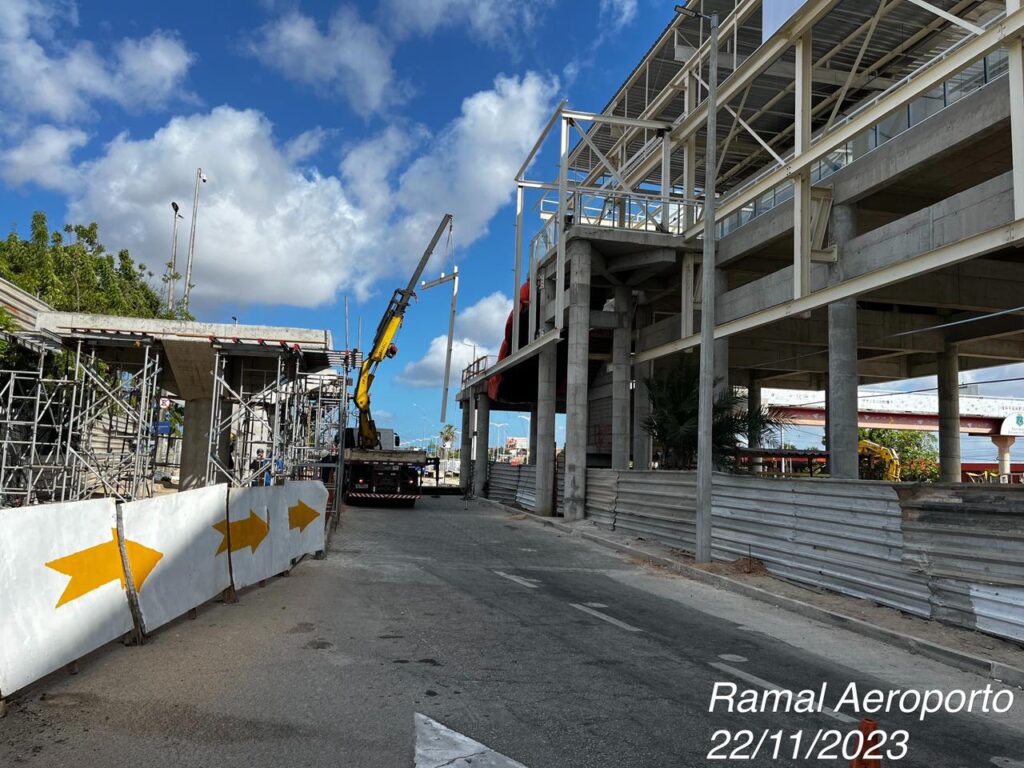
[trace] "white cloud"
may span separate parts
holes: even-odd
[[[301,166],[325,135],[315,130],[283,143],[274,137],[272,124],[260,112],[223,106],[208,112],[173,119],[151,136],[135,138],[124,133],[111,141],[95,159],[75,166],[62,162],[68,173],[55,178],[27,160],[7,167],[21,182],[29,180],[69,192],[69,221],[99,223],[103,239],[112,249],[127,248],[154,273],[161,273],[170,253],[171,200],[181,204],[186,219],[180,232],[179,259],[186,248],[195,167],[202,166],[210,181],[201,188],[195,250],[193,303],[201,310],[222,302],[314,306],[332,301],[339,289],[365,300],[383,276],[404,275],[420,256],[444,211],[455,214],[456,244],[466,247],[486,233],[491,218],[513,197],[513,174],[538,134],[552,106],[556,84],[532,73],[519,78],[498,77],[493,88],[465,98],[461,114],[428,143],[425,128],[393,126],[347,150],[338,175],[324,175]],[[79,135],[51,136],[49,157],[67,158]],[[492,327],[480,345],[496,343]],[[483,315],[470,325],[483,328]]]
[[[635,19],[638,9],[638,0],[600,0],[600,15],[602,23],[615,30],[628,26]]]
[[[91,115],[93,101],[110,101],[130,110],[158,107],[177,97],[183,97],[182,85],[194,58],[175,35],[160,30],[140,39],[127,38],[114,45],[111,52],[100,55],[89,40],[61,46],[55,39],[61,26],[76,23],[75,7],[49,2],[26,3],[19,0],[5,0],[0,11],[0,94],[9,109],[18,116],[40,115],[52,120],[66,122]]]
[[[971,371],[963,374],[961,378],[962,383],[989,382],[994,383],[979,383],[979,391],[982,395],[992,397],[1004,397],[1024,399],[1024,363],[1001,366]]]
[[[459,313],[456,319],[456,336],[453,346],[449,384],[456,385],[463,370],[477,357],[496,354],[503,338],[508,315],[512,308],[512,300],[500,292],[495,292]],[[408,363],[395,379],[399,383],[418,388],[439,388],[443,384],[445,359],[447,350],[447,336],[438,336],[432,340],[426,353],[419,360]]]
[[[316,20],[297,11],[292,11],[259,28],[247,45],[248,51],[265,65],[292,80],[312,86],[323,94],[344,96],[358,113],[368,116],[399,100],[394,83],[395,75],[391,61],[392,47],[376,27],[361,19],[357,10],[343,5],[329,19],[325,32],[321,31]]]
[[[202,166],[209,180],[200,190],[194,269],[195,297],[199,302],[285,303],[309,307],[332,300],[338,285],[343,282],[357,295],[364,294],[385,265],[360,258],[367,233],[360,211],[350,201],[337,178],[302,173],[288,157],[289,149],[275,143],[270,122],[259,112],[220,107],[209,113],[175,118],[149,138],[134,140],[123,134],[110,143],[103,155],[81,167],[82,186],[73,194],[68,216],[73,221],[99,221],[105,242],[129,249],[156,273],[169,258],[171,219],[169,201],[176,200],[183,206],[187,228],[195,166]],[[179,257],[187,242],[184,237],[179,245]]]
[[[47,124],[36,127],[19,145],[0,153],[0,172],[9,184],[18,185],[33,182],[52,189],[65,190],[74,188],[77,183],[77,171],[71,163],[71,155],[74,149],[85,145],[88,141],[88,135],[77,129],[62,129]]]
[[[528,34],[538,23],[539,17],[550,4],[549,0],[522,0],[512,3],[501,0],[421,0],[411,3],[406,0],[385,0],[382,7],[382,14],[398,37],[417,35],[429,35],[440,28],[468,26],[471,31],[489,42],[501,41],[509,42],[516,36]]]
[[[412,163],[401,176],[397,196],[399,202],[409,211],[424,210],[435,211],[438,204],[445,204],[455,216],[460,244],[474,240],[486,233],[488,224],[496,211],[511,199],[514,189],[514,175],[539,134],[545,120],[549,116],[558,83],[530,71],[521,78],[498,76],[493,89],[476,93],[463,101],[461,114],[432,144],[432,150]],[[420,241],[433,226],[420,224],[414,237]],[[436,222],[436,216],[432,213],[427,217]],[[435,201],[426,207],[423,201]]]

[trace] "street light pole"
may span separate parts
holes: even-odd
[[[173,311],[173,307],[175,295],[176,279],[176,256],[178,237],[178,221],[183,218],[179,212],[179,207],[177,203],[173,201],[171,203],[173,214],[172,243],[172,253],[169,273],[168,278],[167,311]]]
[[[206,182],[206,177],[201,168],[197,168],[194,196],[189,243],[188,247],[184,289],[183,296],[183,308],[186,313],[189,307],[189,303],[195,239],[200,184]]]
[[[707,19],[710,23],[709,62],[707,107],[704,198],[704,218],[699,389],[698,441],[696,503],[696,535],[695,558],[698,563],[710,562],[712,557],[713,457],[714,356],[714,334],[716,322],[716,295],[717,291],[716,254],[717,95],[719,18],[717,14],[706,15],[683,6],[676,6],[677,11],[689,16]]]

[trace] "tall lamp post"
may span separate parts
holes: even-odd
[[[712,553],[713,458],[714,336],[716,321],[716,189],[718,50],[719,18],[716,13],[707,15],[685,5],[675,5],[676,12],[689,17],[708,20],[710,24],[709,59],[705,159],[703,260],[702,265],[701,341],[700,350],[697,477],[696,498],[696,535],[695,558],[698,563],[710,562]]]
[[[172,250],[167,290],[167,310],[172,312],[175,295],[176,279],[176,256],[178,237],[178,221],[184,218],[179,214],[179,207],[177,203],[172,200],[171,205],[173,213],[172,244]]]
[[[187,259],[185,277],[185,283],[183,295],[183,308],[186,313],[189,307],[189,303],[195,239],[200,183],[206,183],[207,179],[201,168],[197,168],[194,196],[189,243],[187,255]]]

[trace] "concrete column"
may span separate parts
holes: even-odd
[[[535,514],[551,517],[554,513],[553,507],[555,478],[555,439],[557,344],[549,344],[538,354],[538,387],[536,447],[534,453],[536,460],[536,484],[535,493],[536,501]]]
[[[938,367],[939,449],[940,481],[948,483],[961,483],[960,409],[959,404],[959,364],[956,345],[947,344],[946,349],[938,355]]]
[[[827,436],[830,472],[833,478],[854,479],[859,478],[858,375],[857,301],[854,296],[828,305],[829,364],[827,392]],[[839,250],[841,265],[843,248],[856,234],[856,210],[850,206],[835,206],[832,215],[833,238]]]
[[[462,422],[460,442],[460,487],[464,494],[469,495],[472,489],[470,476],[472,472],[474,419],[475,402],[472,394],[467,394],[461,404],[462,410]]]
[[[537,424],[537,407],[535,403],[530,412],[529,432],[528,436],[529,446],[529,450],[528,465],[536,465]]]
[[[760,383],[757,379],[754,371],[750,371],[748,376],[747,393],[747,413],[754,413],[760,411],[762,404],[762,388]],[[755,473],[760,473],[763,468],[763,460],[759,457],[751,457],[751,471]],[[748,435],[748,446],[752,449],[761,448],[761,435]]]
[[[206,483],[206,473],[209,453],[210,423],[213,404],[213,397],[190,400],[185,403],[179,479],[179,490],[184,491],[204,487]]]
[[[489,436],[490,401],[487,392],[482,392],[476,395],[476,431],[475,464],[473,490],[474,496],[483,498],[487,479]]]
[[[730,391],[729,362],[729,338],[714,340],[714,389],[715,401]],[[720,296],[728,290],[728,281],[724,270],[719,269],[716,281],[718,296]]]
[[[652,441],[650,436],[645,430],[643,426],[651,411],[649,391],[645,382],[653,376],[653,362],[635,363],[633,369],[633,378],[636,383],[633,395],[633,469],[645,471],[649,470],[652,462]],[[652,317],[651,307],[647,306],[637,306],[634,316],[634,326],[638,342],[640,329],[650,324]]]
[[[586,473],[588,425],[590,283],[591,273],[591,246],[588,241],[576,239],[569,244],[568,255],[570,265],[566,407],[566,424],[565,519],[580,520],[585,516]]]
[[[857,306],[855,298],[849,298],[828,305],[829,345],[829,365],[827,406],[829,462],[832,478],[857,479],[859,470],[858,445],[859,440],[858,419],[857,324]]]
[[[1009,477],[1012,473],[1011,448],[1014,444],[1016,439],[1014,436],[1002,435],[998,435],[991,438],[998,450],[998,470],[1000,477],[1006,476]]]
[[[631,338],[630,305],[633,293],[629,287],[622,286],[615,289],[615,308],[619,323],[613,333],[612,372],[612,468],[622,470],[629,469],[631,449],[630,431],[631,421],[630,383],[632,379],[631,360]]]
[[[558,344],[549,344],[538,355],[538,379],[536,421],[536,481],[535,494],[536,502],[535,513],[542,516],[554,516],[555,472],[555,430]],[[546,309],[554,300],[554,285],[544,276],[537,292],[539,317],[545,318]],[[545,328],[550,329],[551,324],[545,324]]]

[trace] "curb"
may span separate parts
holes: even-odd
[[[490,505],[511,513],[524,515],[531,521],[587,540],[609,549],[615,550],[667,568],[672,571],[698,582],[720,588],[788,610],[802,616],[873,639],[983,677],[1019,687],[1024,688],[1024,669],[953,649],[893,630],[879,627],[862,620],[791,598],[782,596],[728,577],[698,569],[680,561],[588,532],[488,499],[477,499]]]

